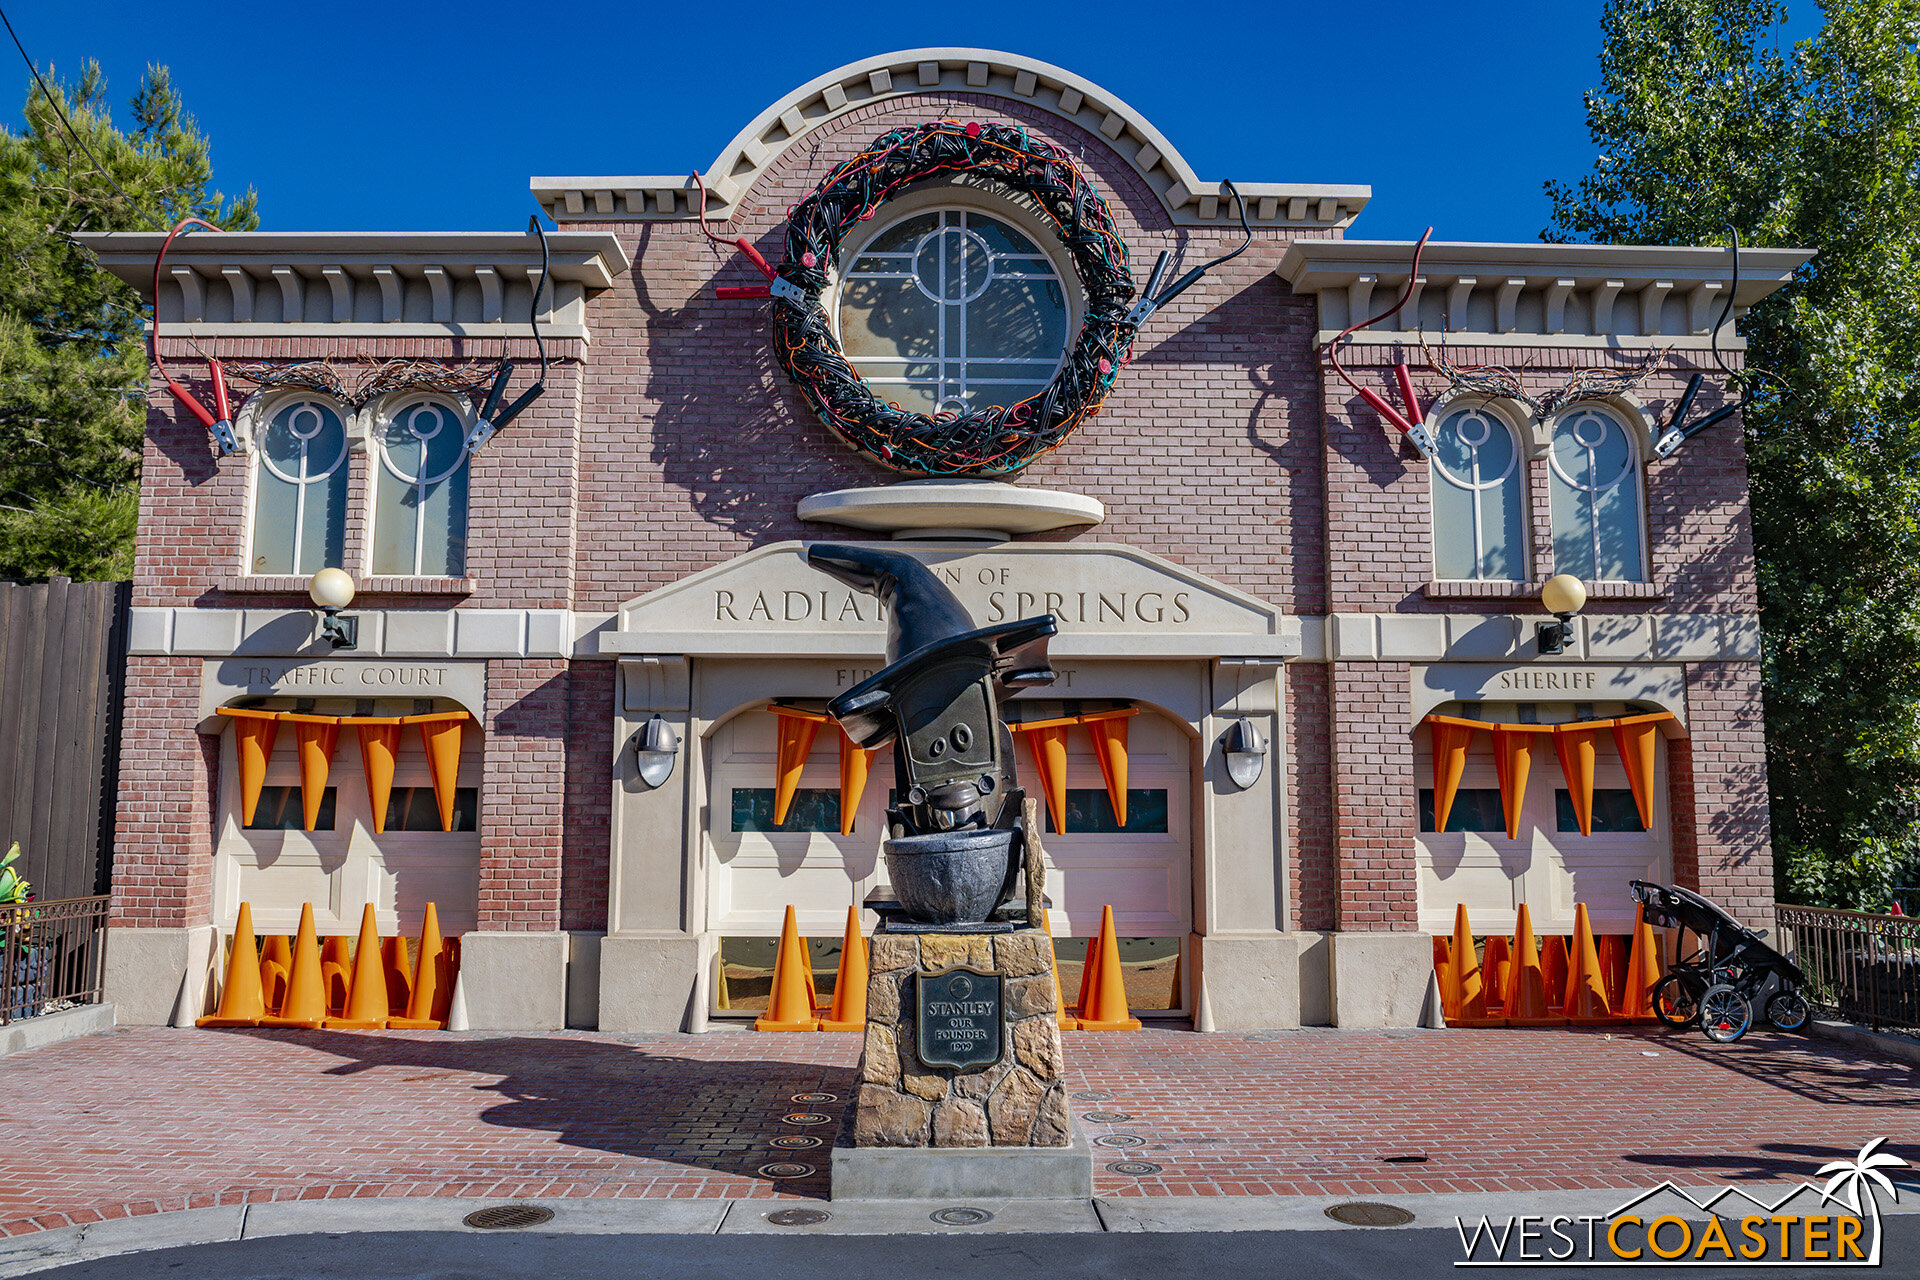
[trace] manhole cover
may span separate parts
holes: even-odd
[[[1091,1090],[1074,1092],[1071,1097],[1080,1101],[1105,1101],[1111,1099],[1111,1094],[1105,1091]]]
[[[785,1150],[806,1150],[816,1148],[824,1144],[821,1138],[808,1135],[798,1135],[772,1139],[769,1145],[776,1149]]]
[[[1414,1221],[1415,1215],[1407,1210],[1391,1205],[1375,1202],[1350,1202],[1329,1207],[1325,1211],[1326,1216],[1348,1225],[1379,1227],[1404,1225]]]
[[[789,1100],[793,1103],[807,1105],[812,1105],[832,1103],[840,1100],[838,1096],[830,1093],[817,1092],[793,1095]]]
[[[513,1229],[540,1225],[550,1221],[554,1216],[553,1210],[543,1206],[530,1204],[507,1204],[484,1208],[466,1215],[463,1221],[467,1226],[479,1229]]]
[[[1083,1114],[1082,1118],[1090,1122],[1103,1123],[1112,1123],[1125,1122],[1133,1119],[1130,1114],[1112,1111],[1091,1111]]]
[[[821,1125],[831,1123],[833,1118],[827,1115],[816,1113],[802,1112],[787,1115],[783,1117],[783,1122],[795,1125]]]
[[[776,1211],[764,1215],[767,1222],[779,1226],[802,1226],[815,1225],[828,1221],[832,1215],[824,1210],[796,1208]]]
[[[993,1220],[994,1216],[992,1212],[975,1207],[961,1206],[937,1210],[930,1215],[930,1220],[944,1225],[965,1226],[979,1225]]]
[[[1093,1139],[1094,1145],[1112,1148],[1135,1148],[1145,1145],[1146,1139],[1137,1135],[1123,1134],[1107,1134]]]
[[[789,1179],[811,1176],[815,1171],[815,1166],[809,1164],[794,1162],[777,1162],[761,1166],[758,1171],[761,1176],[773,1179]]]
[[[1108,1163],[1106,1167],[1109,1172],[1125,1176],[1142,1177],[1162,1172],[1162,1166],[1156,1163],[1142,1160],[1125,1160]]]

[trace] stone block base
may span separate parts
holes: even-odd
[[[608,1033],[703,1031],[706,1009],[695,1001],[696,980],[702,964],[701,938],[682,934],[660,936],[613,934],[601,938],[598,945],[597,1028]]]
[[[461,936],[460,979],[471,1030],[560,1030],[566,1026],[568,935],[560,932],[474,932]]]
[[[1340,1027],[1419,1027],[1433,966],[1431,937],[1422,933],[1375,933],[1339,932],[1331,935],[1333,1025]]]
[[[1049,939],[1041,930],[1028,928],[995,935],[893,934],[883,928],[872,937],[867,1016],[852,1141],[857,1148],[1066,1148],[1072,1142]],[[962,965],[1003,979],[1002,1057],[985,1068],[961,1069],[927,1064],[918,1057],[914,1001],[915,973],[938,971]]]
[[[134,928],[114,925],[108,929],[103,979],[103,1002],[115,1005],[118,1025],[173,1026],[191,1027],[195,1018],[211,1011],[209,1004],[214,987],[214,959],[219,942],[211,926]]]
[[[1093,1161],[1089,1140],[1070,1119],[1071,1143],[1063,1147],[895,1148],[838,1146],[832,1151],[830,1197],[833,1201],[868,1200],[1089,1199],[1093,1193]]]

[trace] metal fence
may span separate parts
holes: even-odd
[[[1813,1005],[1842,1018],[1874,1027],[1920,1028],[1920,918],[1885,915],[1777,904],[1775,913],[1783,948],[1806,975],[1808,984],[1803,993]]]
[[[100,896],[0,906],[0,1025],[78,1005],[100,1002],[103,980],[108,896]]]

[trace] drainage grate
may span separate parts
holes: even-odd
[[[808,1126],[832,1123],[834,1118],[823,1114],[802,1112],[785,1115],[782,1121],[789,1124]]]
[[[772,1139],[769,1144],[773,1148],[781,1150],[806,1150],[820,1147],[824,1144],[821,1138],[808,1135],[798,1135]]]
[[[1085,1121],[1100,1123],[1116,1123],[1129,1121],[1133,1118],[1130,1114],[1114,1111],[1091,1111],[1083,1113],[1082,1117]]]
[[[761,1176],[771,1179],[790,1179],[811,1176],[816,1170],[814,1165],[795,1162],[776,1162],[761,1166],[758,1171]]]
[[[1329,1207],[1325,1211],[1326,1216],[1348,1225],[1375,1227],[1399,1226],[1414,1222],[1415,1214],[1396,1206],[1375,1202],[1350,1202]]]
[[[539,1205],[515,1203],[488,1207],[466,1215],[463,1220],[465,1225],[479,1229],[514,1229],[535,1226],[549,1222],[554,1216],[553,1210]]]
[[[828,1221],[832,1215],[824,1210],[796,1208],[776,1211],[764,1215],[766,1221],[776,1226],[803,1226],[816,1225]]]
[[[929,1215],[932,1221],[943,1225],[962,1226],[980,1225],[992,1221],[995,1215],[991,1211],[969,1206],[958,1206],[938,1210]]]
[[[792,1103],[817,1105],[836,1102],[840,1100],[838,1096],[830,1093],[818,1092],[793,1095],[790,1099]]]
[[[1079,1101],[1105,1101],[1110,1100],[1111,1094],[1105,1091],[1093,1090],[1085,1090],[1072,1093],[1072,1098]]]
[[[1162,1166],[1153,1162],[1141,1160],[1123,1160],[1109,1163],[1105,1166],[1109,1172],[1120,1175],[1138,1177],[1148,1176],[1162,1172]]]
[[[1112,1148],[1134,1148],[1146,1145],[1146,1138],[1137,1135],[1120,1133],[1103,1135],[1092,1140],[1094,1145]]]
[[[1398,1164],[1428,1163],[1429,1157],[1424,1154],[1405,1154],[1385,1157],[1382,1158],[1383,1162]]]

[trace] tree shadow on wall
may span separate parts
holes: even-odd
[[[763,283],[757,272],[719,246],[694,270],[691,295],[675,305],[656,299],[653,281],[675,277],[642,269],[655,228],[642,230],[629,280],[646,323],[641,355],[648,368],[644,403],[652,406],[651,456],[667,484],[686,492],[701,517],[755,543],[828,534],[824,526],[803,525],[794,513],[799,500],[811,494],[837,488],[883,484],[902,477],[860,457],[836,439],[802,405],[770,353],[769,301],[715,299],[714,286]],[[775,261],[783,249],[777,230],[762,236],[756,248]]]
[[[813,1175],[778,1182],[780,1191],[823,1197],[827,1192],[828,1155],[856,1089],[854,1068],[746,1057],[739,1060],[690,1058],[605,1038],[466,1033],[366,1033],[253,1030],[246,1034],[299,1044],[341,1059],[321,1074],[339,1079],[379,1070],[393,1085],[424,1086],[416,1116],[434,1113],[436,1092],[464,1118],[470,1105],[459,1089],[498,1097],[472,1116],[482,1124],[549,1134],[561,1145],[774,1183],[758,1171],[765,1164],[790,1161],[815,1166]],[[443,1161],[450,1181],[568,1179],[566,1170],[527,1172],[522,1151],[508,1149],[491,1158],[450,1125],[439,1153],[424,1126],[412,1129],[413,1163],[429,1167]],[[573,1175],[581,1181],[637,1182],[661,1175],[645,1170],[593,1169]],[[821,1145],[799,1152],[771,1147],[773,1138],[819,1137]],[[783,1117],[808,1114],[828,1116],[826,1124],[794,1124]],[[796,1095],[833,1094],[833,1102],[794,1102]]]

